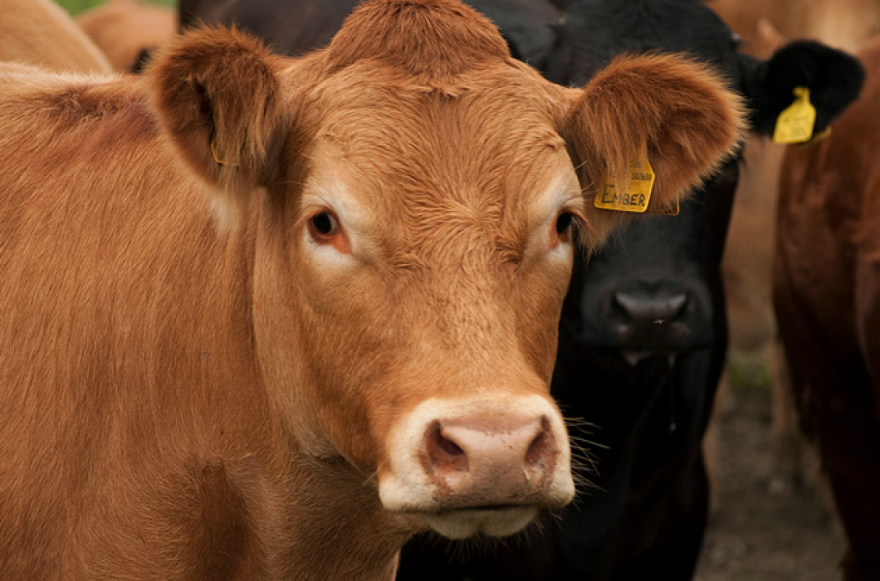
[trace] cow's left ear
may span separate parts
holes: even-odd
[[[216,191],[215,206],[225,226],[234,227],[241,221],[255,187],[267,181],[280,147],[282,120],[280,85],[276,73],[280,57],[273,55],[257,40],[234,30],[208,28],[184,34],[167,49],[158,54],[144,73],[151,87],[153,100],[163,130],[185,162]]]
[[[773,135],[780,114],[795,102],[795,88],[802,87],[809,89],[809,99],[816,112],[812,135],[817,135],[823,132],[833,120],[856,99],[864,83],[865,73],[864,68],[857,58],[844,52],[814,41],[795,41],[776,51],[768,61],[744,67],[745,84],[743,90],[749,101],[752,127],[756,133],[767,136]]]
[[[585,241],[588,246],[599,243],[611,228],[630,213],[594,208],[594,200],[608,178],[614,179],[618,193],[624,190],[631,177],[633,163],[646,157],[653,169],[655,178],[647,210],[661,213],[709,176],[738,148],[745,126],[745,113],[740,97],[731,91],[720,77],[706,66],[680,56],[659,54],[619,57],[594,77],[582,91],[573,94],[573,102],[561,132],[573,157],[590,214],[591,228]]]

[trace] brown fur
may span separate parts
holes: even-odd
[[[121,72],[132,72],[143,49],[154,50],[170,42],[176,32],[177,26],[177,18],[175,10],[169,7],[154,5],[141,0],[110,0],[78,15],[75,20],[84,32],[89,36],[105,55],[114,69]]]
[[[504,45],[486,19],[450,0],[390,2],[367,2],[329,49],[296,61],[274,57],[252,40],[233,31],[207,30],[181,38],[160,55],[143,79],[91,79],[57,76],[20,66],[0,67],[0,145],[9,157],[0,170],[0,354],[0,407],[8,421],[0,422],[0,569],[6,579],[391,579],[402,542],[425,524],[419,515],[391,514],[379,502],[374,472],[387,463],[384,443],[398,421],[429,396],[452,401],[477,395],[500,401],[529,394],[547,398],[558,322],[572,258],[553,258],[556,206],[536,206],[536,197],[582,165],[582,175],[594,180],[592,164],[616,172],[616,139],[635,144],[648,116],[652,151],[680,143],[658,158],[659,203],[665,203],[705,175],[736,143],[742,120],[738,102],[700,67],[674,57],[649,57],[618,61],[624,91],[654,78],[651,101],[609,106],[610,95],[591,85],[584,94],[552,85],[496,48]],[[354,241],[354,261],[311,248],[306,226],[324,196],[335,196],[358,211],[340,214]],[[436,40],[401,61],[370,57],[362,38],[404,46],[394,35]],[[590,231],[588,245],[601,241],[609,221],[580,200],[576,186],[567,203]],[[675,113],[687,102],[700,102],[699,118],[714,118],[713,131],[678,122]],[[425,19],[375,15],[409,10]],[[675,85],[679,89],[665,100],[655,88]],[[208,208],[211,202],[224,221],[219,229]]]
[[[56,71],[93,72],[105,72],[110,70],[109,64],[100,51],[76,25],[69,15],[51,0],[0,0],[0,60],[37,64]]]

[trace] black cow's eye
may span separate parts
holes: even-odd
[[[568,230],[571,226],[573,219],[573,215],[569,212],[563,212],[557,219],[556,226],[556,230],[557,234],[562,234]]]

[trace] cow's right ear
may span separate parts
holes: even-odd
[[[627,184],[631,175],[633,162],[646,155],[656,175],[648,209],[659,213],[696,187],[738,149],[746,123],[741,97],[731,91],[720,77],[706,66],[680,56],[657,54],[619,57],[596,75],[584,89],[570,95],[573,101],[562,127],[562,135],[569,147],[587,203],[590,225],[584,241],[588,247],[600,243],[615,224],[622,222],[629,213],[594,208],[594,200],[606,179],[610,177],[618,184]]]
[[[280,57],[273,55],[257,40],[234,30],[208,28],[185,34],[156,56],[145,73],[151,87],[153,101],[163,130],[183,160],[216,191],[214,205],[223,225],[234,229],[241,221],[254,188],[267,180],[280,147],[282,116],[280,85],[276,74]]]

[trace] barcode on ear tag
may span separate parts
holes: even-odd
[[[795,101],[779,115],[772,140],[782,144],[803,143],[809,141],[812,137],[816,116],[816,111],[809,99],[809,89],[805,87],[796,87],[794,91]]]
[[[608,210],[643,213],[648,209],[655,179],[655,175],[647,156],[645,155],[632,161],[629,166],[629,181],[622,189],[613,176],[607,176],[594,199],[595,207]]]

